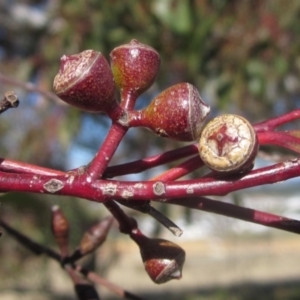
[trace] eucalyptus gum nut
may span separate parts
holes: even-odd
[[[182,276],[182,270],[185,259],[185,252],[182,248],[175,244],[169,241],[162,239],[151,239],[144,236],[139,236],[134,238],[139,246],[141,255],[144,265],[145,269],[149,276],[155,283],[160,284],[164,283],[173,279],[180,279]]]
[[[128,44],[122,45],[112,50],[110,54],[111,66],[116,86],[121,90],[125,90],[139,94],[148,89],[153,83],[159,70],[160,62],[160,58],[158,52],[153,48],[147,45],[141,43],[134,39]]]
[[[211,169],[217,172],[224,173],[240,173],[248,170],[253,166],[253,162],[258,152],[258,139],[255,131],[251,124],[243,117],[235,115],[222,115],[211,120],[202,131],[199,143],[199,154],[204,163]]]
[[[182,141],[195,141],[199,136],[203,127],[204,121],[210,112],[210,108],[201,98],[196,88],[192,85],[188,83],[180,83],[165,90],[152,100],[149,106],[142,111],[141,118],[142,122],[160,136]]]
[[[61,57],[61,62],[59,71],[54,80],[53,88],[58,97],[69,104],[86,111],[95,112],[102,112],[109,113],[118,105],[114,96],[115,90],[115,86],[112,73],[109,64],[103,55],[99,52],[92,50],[86,50],[78,54],[67,56],[65,55]]]

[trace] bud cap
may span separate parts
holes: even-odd
[[[61,57],[61,62],[59,71],[54,80],[53,88],[57,96],[69,104],[86,111],[97,112],[101,111],[109,113],[117,104],[114,97],[115,87],[111,70],[107,61],[101,53],[93,50],[86,50],[81,53],[69,56],[65,55]]]

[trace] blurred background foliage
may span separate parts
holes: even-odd
[[[125,1],[117,0],[98,1],[94,0],[0,0],[0,94],[13,89],[21,101],[19,108],[7,112],[1,116],[0,130],[2,136],[0,150],[1,156],[59,169],[66,169],[86,163],[91,159],[105,137],[109,122],[103,115],[91,115],[68,106],[51,94],[53,78],[58,71],[60,57],[64,54],[72,54],[88,49],[94,49],[102,52],[109,60],[109,53],[113,48],[134,38],[155,48],[161,55],[161,69],[155,84],[137,103],[138,108],[143,107],[158,93],[169,86],[180,82],[187,81],[196,85],[205,101],[212,106],[212,116],[221,113],[235,113],[243,115],[254,122],[300,107],[299,95],[300,49],[299,31],[300,25],[300,1],[262,0],[249,1],[231,0],[157,0],[147,1],[129,0]],[[67,203],[70,224],[75,224],[79,236],[91,216],[82,213],[86,202],[69,199],[62,200],[47,196],[48,203],[38,201],[39,196],[9,194],[1,198],[2,207],[11,221],[17,219],[19,228],[34,231],[34,226],[45,227],[45,215],[49,219],[49,204]],[[178,143],[155,137],[147,130],[131,129],[112,163],[118,163],[140,158],[177,147]],[[42,234],[35,228],[35,236],[42,241],[51,241],[50,231],[45,230]],[[15,247],[7,244],[0,251],[1,255]],[[93,217],[101,215],[101,209],[95,210]],[[149,178],[150,174],[146,173],[143,178]],[[43,92],[33,91],[32,87]]]

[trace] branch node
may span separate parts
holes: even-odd
[[[49,192],[52,193],[54,193],[62,189],[64,186],[63,182],[59,180],[55,179],[52,179],[50,180],[43,185],[44,189]]]
[[[157,182],[153,184],[153,191],[155,195],[160,196],[164,194],[165,192],[165,185],[161,182]]]

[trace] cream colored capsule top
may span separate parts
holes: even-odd
[[[258,150],[258,142],[256,133],[251,124],[243,117],[236,115],[224,115],[215,118],[206,125],[201,134],[199,144],[199,154],[204,163],[210,168],[218,172],[240,172],[250,167],[254,160]]]

